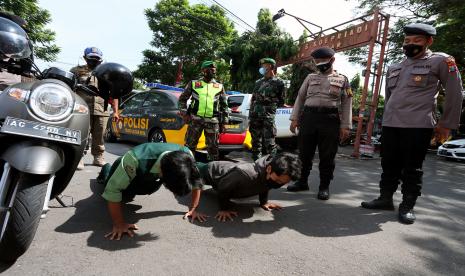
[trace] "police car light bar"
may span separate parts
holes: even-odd
[[[182,88],[176,87],[162,84],[160,83],[146,83],[145,86],[149,88],[154,88],[166,90],[170,90],[175,91],[182,92],[185,90]]]

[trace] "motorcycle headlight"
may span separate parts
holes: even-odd
[[[50,121],[59,121],[65,118],[71,114],[73,110],[74,106],[74,100],[70,91],[66,88],[58,84],[52,83],[47,83],[40,85],[31,92],[29,102],[30,107],[35,114],[41,118]]]

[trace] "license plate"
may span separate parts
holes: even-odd
[[[447,150],[441,150],[440,149],[439,154],[444,155],[448,154],[447,153]]]
[[[81,144],[81,132],[78,130],[71,129],[58,126],[54,126],[38,122],[30,121],[11,117],[7,117],[0,131],[0,132],[4,133],[13,134],[44,139],[56,141],[69,143],[79,145]]]
[[[238,124],[233,124],[235,125],[228,124],[230,125],[225,125],[225,128],[228,129],[237,129],[241,126]]]

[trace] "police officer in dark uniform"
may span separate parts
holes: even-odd
[[[329,200],[329,186],[335,167],[335,156],[337,152],[339,140],[345,139],[350,133],[352,113],[352,94],[349,82],[346,76],[338,73],[333,69],[335,51],[328,47],[322,47],[313,51],[311,55],[319,71],[308,75],[300,89],[290,118],[291,122],[290,130],[294,133],[299,128],[298,139],[299,156],[302,162],[302,171],[300,180],[293,184],[288,186],[288,191],[301,191],[309,189],[308,179],[312,166],[312,162],[317,146],[319,153],[320,184],[317,198],[321,200]]]
[[[433,53],[429,49],[433,42],[433,38],[436,34],[436,29],[431,25],[416,23],[405,25],[404,30],[405,36],[403,46],[404,53],[406,57],[401,63],[391,65],[388,70],[385,97],[385,109],[383,117],[382,142],[382,156],[381,163],[383,171],[381,175],[379,198],[368,202],[362,202],[362,207],[369,209],[375,209],[394,210],[393,195],[401,180],[403,198],[399,208],[398,216],[401,223],[413,224],[416,218],[413,210],[417,197],[421,195],[422,179],[422,166],[433,132],[438,141],[444,142],[449,135],[450,130],[458,128],[462,101],[462,85],[461,78],[453,57],[443,53]],[[439,121],[435,121],[433,113],[435,98],[441,85],[445,92],[444,111]]]

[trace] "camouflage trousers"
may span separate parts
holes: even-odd
[[[193,153],[197,147],[198,141],[203,131],[205,136],[209,160],[214,161],[219,160],[219,152],[218,148],[219,138],[219,123],[215,122],[208,121],[203,118],[193,118],[190,122],[186,133],[185,140],[185,144]]]
[[[263,155],[270,154],[275,155],[277,151],[277,148],[275,140],[277,130],[276,129],[274,118],[251,118],[249,124],[249,131],[251,135],[252,141],[252,158],[255,160],[259,159]]]
[[[90,133],[91,139],[89,139],[84,152],[84,155],[86,155],[90,147],[91,150],[91,154],[94,156],[102,155],[105,151],[104,140],[104,135],[109,117],[103,116],[94,115],[90,115]]]

